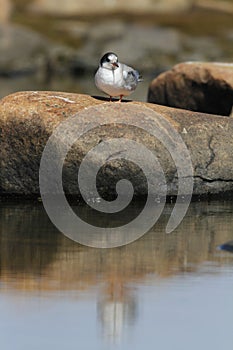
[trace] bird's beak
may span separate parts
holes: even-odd
[[[115,62],[111,64],[113,65],[111,66],[115,67],[119,67],[118,63],[116,62]]]

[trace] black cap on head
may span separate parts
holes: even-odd
[[[117,55],[115,53],[111,52],[107,52],[107,53],[103,55],[100,61],[100,64],[102,67],[103,63],[108,62],[110,62],[110,58],[109,58],[111,55],[116,56],[117,59]]]

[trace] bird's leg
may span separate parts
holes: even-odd
[[[124,95],[120,95],[120,98],[118,102],[121,103],[122,101],[122,99]]]
[[[109,102],[112,102],[112,96],[109,96]]]

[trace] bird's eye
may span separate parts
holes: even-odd
[[[110,60],[108,56],[106,59],[107,62],[110,62]]]

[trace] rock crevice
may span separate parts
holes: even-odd
[[[206,165],[206,168],[208,168],[213,162],[215,158],[215,153],[214,149],[211,145],[212,142],[214,137],[212,134],[209,140],[208,145],[210,152],[211,152],[210,157]]]

